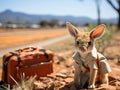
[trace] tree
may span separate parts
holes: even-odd
[[[99,3],[100,5],[99,0],[95,0],[96,4],[97,12],[98,18],[97,23],[98,25],[101,24],[101,20],[100,15],[101,11],[100,13],[100,7]]]
[[[11,21],[7,21],[6,24],[13,24],[13,22]]]
[[[99,3],[100,5],[100,0],[95,0],[97,10],[98,20],[97,18],[97,23],[98,25],[101,24],[101,20],[100,15],[101,11],[100,13],[100,7]],[[82,1],[84,0],[79,0]]]
[[[39,25],[42,27],[53,27],[58,26],[58,20],[44,20],[40,22],[39,21]]]
[[[111,0],[107,0],[107,1],[118,14],[118,21],[117,26],[117,30],[120,30],[120,0],[116,0],[116,1],[118,4],[118,8],[116,7],[115,6]]]
[[[49,22],[46,20],[44,20],[39,23],[39,24],[41,27],[45,27],[49,25]]]
[[[58,26],[58,20],[50,20],[49,22],[49,26],[52,27]]]

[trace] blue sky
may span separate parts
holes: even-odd
[[[96,19],[97,17],[96,9],[95,0],[81,0],[83,1],[79,0],[0,0],[0,12],[1,12],[7,9],[14,10],[12,11],[22,12],[30,14],[42,14],[59,15],[63,15],[61,16],[65,15],[80,16],[86,16],[91,18]],[[108,19],[111,18],[115,18],[119,16],[117,14],[115,10],[105,1],[107,0],[99,0],[100,2],[101,13],[101,17],[104,18]],[[115,0],[112,0],[113,2],[116,6],[117,8],[117,3],[115,3]]]

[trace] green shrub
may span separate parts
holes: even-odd
[[[106,27],[105,32],[103,36],[97,40],[96,41],[96,46],[99,52],[104,53],[105,49],[110,45],[112,36],[114,32],[114,26],[109,24],[107,24]],[[92,30],[95,26],[94,24],[89,24],[88,31]]]

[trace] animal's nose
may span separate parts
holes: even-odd
[[[83,49],[86,50],[87,50],[86,46],[82,46]]]
[[[76,44],[79,45],[81,43],[78,41],[76,41]]]

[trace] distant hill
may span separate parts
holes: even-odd
[[[69,21],[80,25],[84,25],[84,24],[92,22],[93,23],[94,23],[97,21],[88,17],[81,17],[67,16],[62,16],[48,15],[33,15],[20,12],[15,12],[10,10],[6,10],[0,13],[0,22],[5,23],[3,22],[8,22],[9,21],[15,23],[37,23],[43,20],[57,20],[62,22],[66,22]],[[116,18],[112,18],[110,19],[102,19],[103,22],[116,23],[117,21],[117,19]]]

